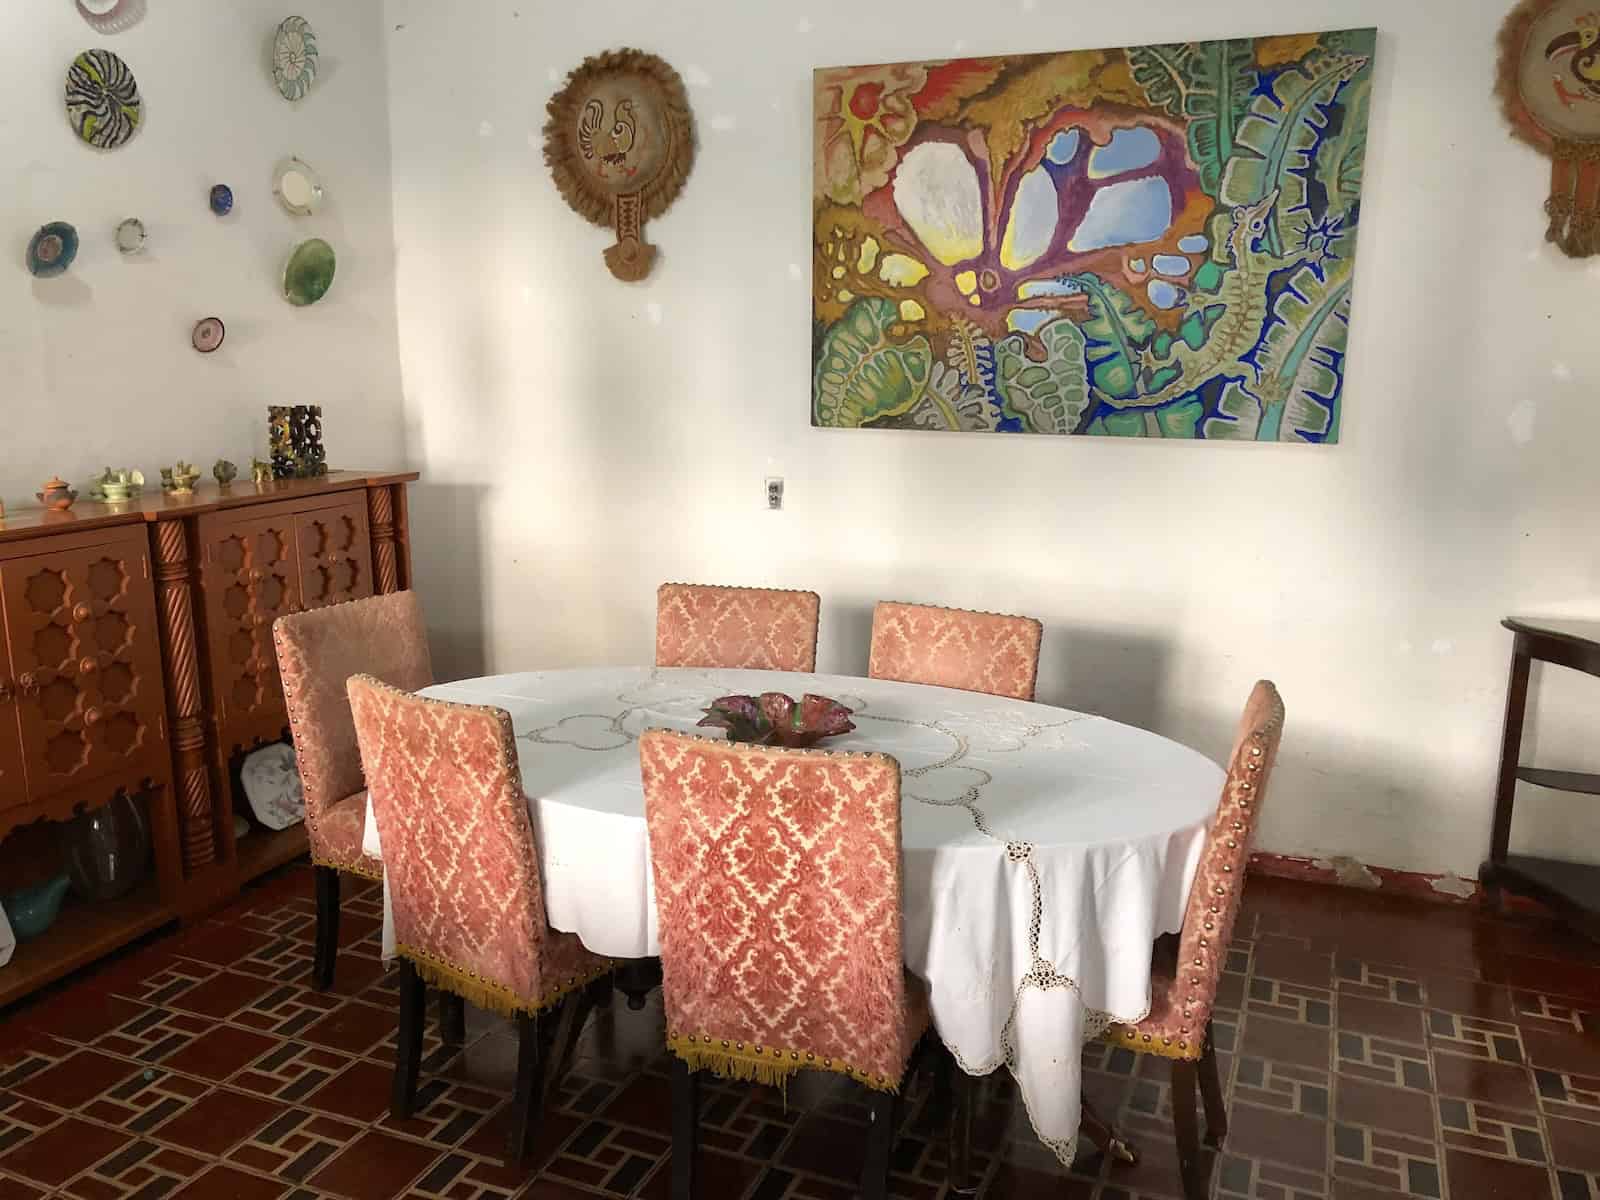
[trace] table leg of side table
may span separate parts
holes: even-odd
[[[1507,859],[1515,796],[1516,776],[1519,765],[1531,664],[1526,638],[1519,634],[1515,642],[1509,676],[1489,859],[1480,873],[1486,886],[1494,891],[1494,869]]]

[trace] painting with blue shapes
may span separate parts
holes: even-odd
[[[1246,39],[825,69],[815,72],[812,423],[819,426],[1333,443],[1339,432],[1376,31],[1360,29]]]

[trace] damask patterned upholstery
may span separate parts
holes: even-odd
[[[640,745],[660,936],[669,1045],[692,1068],[777,1084],[801,1069],[838,1071],[877,1091],[897,1090],[914,1046],[928,1025],[927,988],[902,965],[900,765],[887,755],[791,750],[720,741],[654,729],[643,734]]]
[[[1153,961],[1151,1014],[1136,1025],[1113,1025],[1104,1036],[1112,1042],[1171,1058],[1196,1059],[1202,1056],[1204,1035],[1214,1006],[1222,968],[1241,903],[1246,864],[1281,737],[1285,712],[1280,696],[1271,681],[1256,683],[1237,728],[1219,808],[1206,837],[1198,870],[1190,892],[1176,956],[1158,953]]]
[[[809,672],[814,670],[821,598],[814,592],[667,583],[659,587],[655,665],[666,667],[717,667]]]
[[[1042,623],[1031,618],[885,601],[875,606],[868,673],[871,677],[947,687],[1027,700],[1033,700],[1042,635]]]
[[[364,811],[362,766],[346,689],[348,678],[365,672],[408,692],[433,683],[430,653],[420,604],[412,591],[404,591],[341,603],[279,618],[274,624],[274,640],[306,805],[306,823],[313,862],[381,880],[383,864],[362,854]]]
[[[425,981],[456,993],[477,1006],[507,1015],[539,1012],[612,968],[613,962],[587,952],[574,934],[552,932],[547,923],[532,823],[521,782],[510,716],[498,708],[447,703],[410,694],[363,675],[350,679],[348,692],[385,858],[397,953],[411,962]]]

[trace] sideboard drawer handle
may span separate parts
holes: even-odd
[[[14,694],[10,684],[4,681],[0,681],[0,704],[9,703],[13,698]]]
[[[87,603],[80,603],[74,607],[72,614],[73,621],[77,623],[82,623],[88,621],[92,615],[92,611],[90,607]]]
[[[252,569],[249,573],[249,577],[252,582],[262,582],[265,576],[263,572],[259,569]]]
[[[84,713],[84,723],[86,727],[91,727],[99,723],[102,717],[101,711],[97,708],[91,707]]]
[[[37,694],[41,687],[36,675],[32,672],[26,672],[18,678],[18,685],[23,695],[28,696]]]
[[[84,675],[91,674],[97,670],[99,665],[96,659],[91,656],[86,656],[79,662],[79,672]]]

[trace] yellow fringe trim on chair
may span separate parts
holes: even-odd
[[[311,860],[314,866],[326,867],[365,878],[377,882],[382,882],[384,877],[381,871],[374,871],[362,866],[339,860],[327,859],[312,853]]]
[[[477,1008],[510,1018],[540,1013],[552,1007],[568,995],[612,971],[616,964],[609,962],[600,970],[562,980],[541,999],[534,1001],[520,996],[505,986],[419,950],[397,943],[396,954],[408,960],[426,984],[454,993]]]
[[[753,1082],[776,1087],[786,1092],[787,1081],[802,1070],[819,1070],[841,1074],[870,1089],[898,1094],[902,1079],[871,1075],[845,1063],[790,1049],[747,1046],[705,1036],[669,1035],[668,1048],[686,1064],[691,1071],[707,1070],[724,1079]]]
[[[1102,1040],[1113,1045],[1121,1045],[1140,1053],[1146,1053],[1169,1059],[1194,1061],[1200,1059],[1203,1053],[1203,1040],[1180,1039],[1175,1044],[1171,1038],[1156,1039],[1151,1035],[1141,1035],[1135,1026],[1113,1025],[1102,1036]]]

